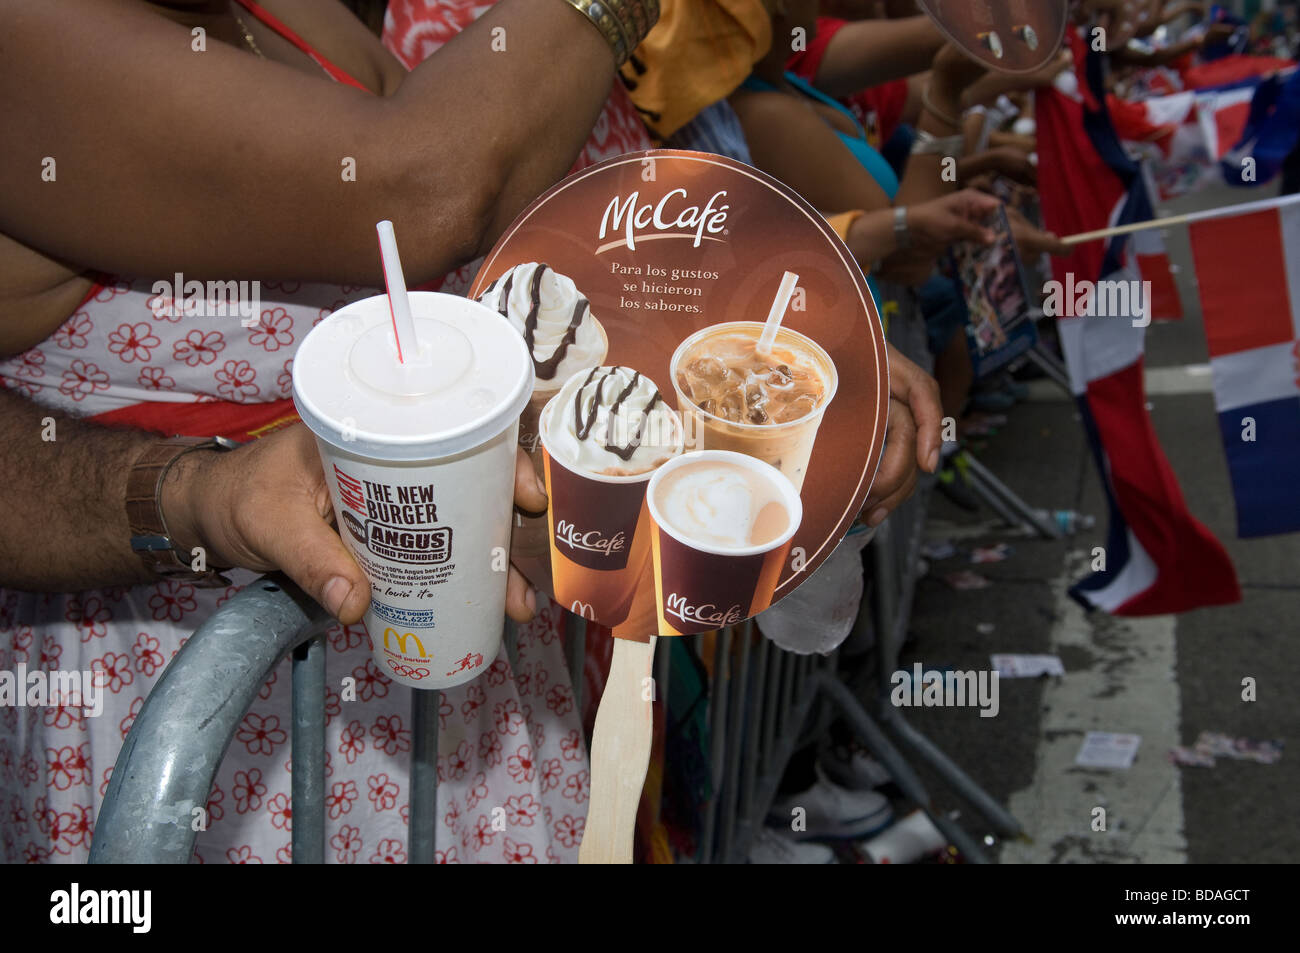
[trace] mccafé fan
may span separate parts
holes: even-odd
[[[853,526],[875,474],[884,437],[888,380],[883,332],[861,270],[822,216],[778,182],[749,167],[715,155],[659,150],[611,159],[562,181],[518,218],[485,261],[470,294],[508,322],[530,351],[535,380],[518,436],[546,487],[549,504],[545,514],[518,514],[512,532],[511,561],[533,584],[569,612],[612,629],[615,637],[688,636],[741,623],[785,597],[811,575]]]
[[[1031,72],[1045,66],[1056,53],[1062,41],[1067,17],[1067,0],[917,0],[918,4],[950,40],[973,58],[996,71],[1015,73]]]
[[[888,407],[888,368],[882,323],[861,270],[823,216],[778,181],[732,159],[699,153],[659,150],[616,157],[564,179],[519,216],[486,259],[470,293],[515,332],[531,355],[534,383],[517,436],[548,490],[546,514],[515,514],[510,559],[528,579],[574,616],[611,628],[614,644],[591,746],[591,792],[580,862],[630,862],[634,821],[650,754],[654,647],[659,636],[690,636],[739,624],[787,595],[813,574],[856,521],[880,462]]]

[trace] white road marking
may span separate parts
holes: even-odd
[[[1212,392],[1213,384],[1210,364],[1204,363],[1177,366],[1146,368],[1145,375],[1146,395],[1150,396],[1169,396]],[[1028,382],[1028,402],[1060,402],[1074,399],[1055,382],[1043,379]]]
[[[1054,624],[1047,653],[1064,655],[1068,675],[1050,681],[1044,690],[1040,740],[1032,784],[1011,796],[1009,807],[1034,843],[1008,842],[1001,851],[1003,863],[1080,862],[1186,863],[1180,771],[1167,760],[1167,751],[1179,743],[1180,697],[1175,677],[1175,620],[1173,616],[1127,619],[1096,614],[1090,617],[1066,594],[1068,586],[1087,572],[1078,551],[1067,562],[1067,571],[1053,583],[1058,621]],[[1135,764],[1127,771],[1083,769],[1073,763],[1088,730],[1133,733],[1143,736]],[[1093,831],[1093,810],[1105,808],[1106,831]],[[1092,656],[1085,669],[1071,668],[1071,660],[1086,652]]]

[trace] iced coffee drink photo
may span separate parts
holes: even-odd
[[[548,512],[549,543],[553,590],[557,601],[572,612],[612,627],[627,619],[637,588],[648,573],[649,544],[644,506],[646,485],[656,470],[683,451],[681,422],[653,381],[628,366],[599,367],[572,376],[542,412],[540,423],[546,486],[550,504]]]
[[[739,623],[771,605],[789,553],[791,541],[802,522],[802,503],[794,485],[774,467],[747,455],[728,451],[687,452],[661,468],[650,481],[647,493],[651,518],[654,573],[661,634],[689,634]]]
[[[770,352],[760,353],[759,340],[765,326],[759,322],[730,322],[705,328],[682,341],[671,361],[671,374],[686,433],[686,445],[693,450],[731,450],[763,460],[780,470],[798,489],[802,488],[820,423],[837,390],[838,378],[834,363],[824,349],[805,335],[782,327]]]

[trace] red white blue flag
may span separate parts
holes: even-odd
[[[1163,614],[1240,601],[1240,590],[1232,563],[1220,543],[1189,511],[1177,481],[1159,443],[1146,408],[1143,374],[1144,321],[1128,296],[1128,313],[1061,318],[1057,323],[1072,383],[1110,510],[1104,568],[1073,586],[1070,594],[1086,606],[1121,615]],[[1101,56],[1089,54],[1075,36],[1075,72],[1059,76],[1056,89],[1039,90],[1036,101],[1040,163],[1039,187],[1046,228],[1064,236],[1153,218],[1153,212],[1139,165],[1124,152],[1104,103]],[[1085,281],[1112,287],[1140,280],[1132,241],[1122,237],[1079,245],[1071,257],[1053,259],[1055,281],[1076,284]]]
[[[1256,537],[1300,530],[1300,365],[1300,197],[1251,204],[1229,216],[1194,223],[1189,226],[1214,380],[1215,401],[1235,496],[1239,536]]]

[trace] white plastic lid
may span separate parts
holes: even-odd
[[[410,300],[420,352],[405,364],[398,362],[387,296],[382,295],[361,300],[338,310],[307,334],[293,361],[293,390],[296,407],[305,424],[324,441],[362,456],[398,461],[427,460],[455,455],[491,440],[520,415],[531,394],[534,370],[525,342],[504,317],[486,306],[457,296],[428,292],[411,292]]]

